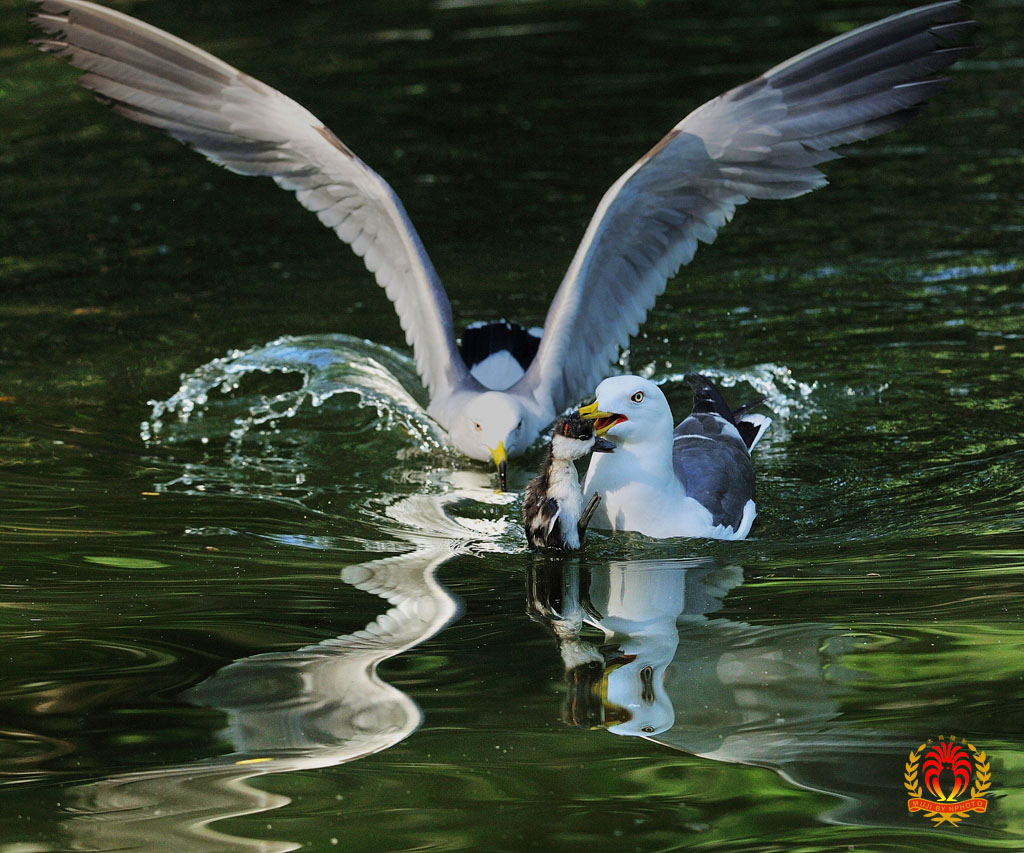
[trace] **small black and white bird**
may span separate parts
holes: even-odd
[[[593,424],[581,418],[578,411],[555,421],[550,445],[540,472],[526,487],[523,508],[523,519],[529,546],[540,549],[566,551],[579,551],[588,524],[600,500],[595,494],[584,508],[578,473],[573,462],[591,452],[610,452],[615,449],[612,443],[595,435]]]
[[[616,446],[613,456],[593,458],[584,483],[584,494],[601,495],[604,503],[594,511],[593,524],[606,529],[635,531],[657,538],[680,536],[726,539],[745,539],[757,514],[754,498],[755,477],[750,453],[772,421],[768,417],[749,413],[763,398],[731,411],[713,382],[700,374],[686,376],[694,392],[694,408],[689,416],[673,429],[671,411],[662,390],[654,383],[635,375],[607,378],[597,388],[597,402],[580,410],[581,416],[594,422],[597,436],[606,436]]]

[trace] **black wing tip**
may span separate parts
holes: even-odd
[[[767,395],[763,395],[747,402],[732,410],[726,402],[720,388],[708,377],[695,371],[685,375],[684,379],[694,391],[694,411],[712,411],[724,417],[735,425],[739,425],[743,418],[754,409],[766,403],[768,399]]]
[[[690,386],[693,391],[693,413],[715,413],[729,421],[734,422],[733,414],[716,384],[708,377],[695,371],[685,375],[684,379]]]
[[[737,424],[748,414],[754,409],[766,403],[768,399],[767,395],[762,395],[756,399],[746,402],[733,411]]]
[[[954,4],[964,11],[965,17],[928,26],[928,33],[936,40],[936,47],[932,54],[938,56],[946,55],[949,66],[961,58],[975,55],[983,49],[983,45],[973,40],[982,27],[981,23],[970,16],[970,8],[962,4]]]
[[[838,58],[844,61],[851,56],[862,56],[870,53],[879,46],[891,44],[924,34],[930,35],[934,43],[933,48],[921,55],[943,56],[947,68],[962,57],[956,50],[980,51],[983,47],[970,41],[980,25],[971,16],[971,8],[965,4],[954,0],[921,6],[855,27],[783,63],[783,67],[770,69],[752,82],[762,78],[769,80],[775,85],[789,86],[810,80],[824,71]]]

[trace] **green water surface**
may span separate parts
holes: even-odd
[[[826,168],[832,186],[800,200],[749,204],[668,288],[622,363],[662,381],[677,416],[689,405],[682,373],[701,368],[728,382],[732,401],[770,390],[774,427],[756,452],[760,516],[748,541],[729,543],[594,535],[583,558],[563,561],[529,554],[518,519],[519,495],[541,451],[516,466],[510,495],[495,494],[492,473],[437,444],[393,309],[351,252],[273,183],[231,175],[156,133],[118,119],[74,85],[74,71],[30,48],[26,5],[0,0],[0,853],[61,850],[481,850],[948,851],[1024,848],[1024,147],[1024,6],[1015,0],[976,3],[985,51],[955,68],[951,87],[905,129],[854,149]],[[450,293],[457,322],[505,317],[537,325],[603,190],[692,107],[822,39],[905,7],[887,2],[685,2],[142,0],[113,4],[204,47],[305,104],[397,189]],[[989,809],[952,828],[908,812],[904,774],[910,751],[938,737],[963,739],[990,763]],[[154,421],[151,400],[165,401],[200,367],[211,392]],[[223,394],[229,362],[208,363],[237,351],[263,367]],[[645,709],[625,722],[617,702],[631,683]],[[275,397],[279,418],[252,414]]]

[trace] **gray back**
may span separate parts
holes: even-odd
[[[755,485],[754,469],[746,446],[742,440],[722,431],[728,425],[719,415],[708,414],[691,414],[674,429],[673,462],[676,475],[682,482],[689,496],[697,500],[711,512],[715,524],[725,524],[734,528],[739,526],[746,503],[754,497]]]

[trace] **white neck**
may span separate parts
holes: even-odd
[[[641,441],[633,441],[617,446],[611,454],[593,454],[591,467],[596,469],[604,464],[609,464],[620,470],[627,469],[634,472],[633,479],[644,481],[652,485],[677,482],[673,467],[672,445],[672,435],[670,431],[663,434],[659,430],[656,435],[646,437]]]
[[[577,470],[573,461],[569,460],[553,458],[548,474],[548,494],[560,499],[574,493],[577,498],[579,497],[579,479]]]
[[[556,499],[559,508],[558,521],[565,547],[575,550],[580,547],[578,525],[582,512],[582,500],[577,469],[571,460],[553,458],[547,472],[546,485],[546,497]]]

